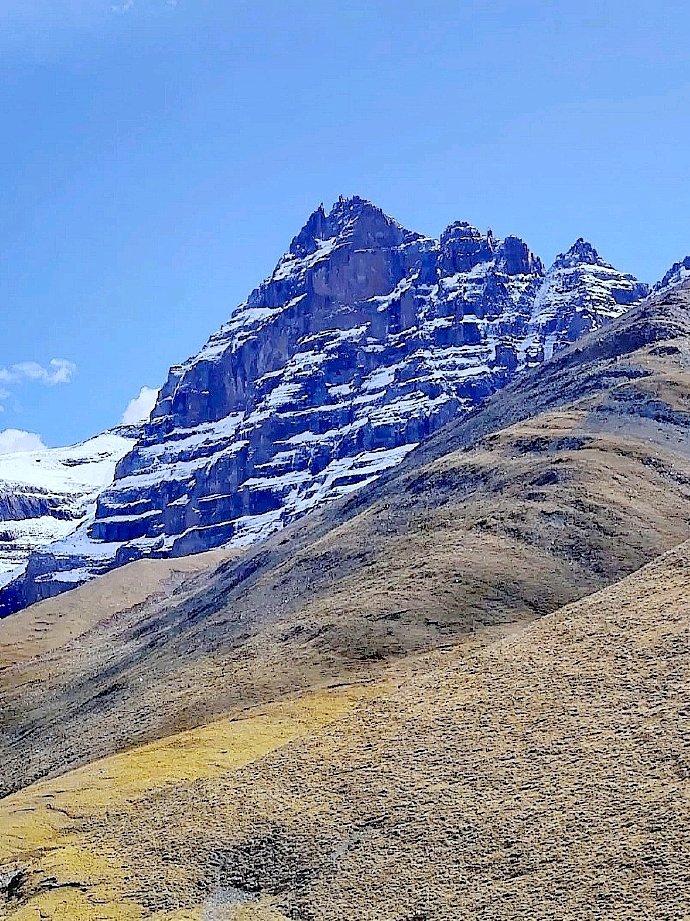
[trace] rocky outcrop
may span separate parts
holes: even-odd
[[[241,546],[257,541],[322,503],[372,482],[444,423],[463,414],[511,380],[515,374],[548,358],[584,333],[607,322],[647,294],[647,287],[605,263],[591,246],[581,239],[546,272],[540,259],[517,236],[500,240],[465,223],[453,223],[436,241],[405,229],[368,201],[341,198],[330,212],[317,208],[272,273],[195,356],[171,370],[142,438],[117,466],[114,484],[99,495],[95,516],[66,539],[33,556],[24,577],[4,590],[0,602],[5,613],[143,555],[184,555],[226,544]]]

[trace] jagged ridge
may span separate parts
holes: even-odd
[[[339,200],[328,214],[321,206],[311,216],[273,272],[194,357],[171,370],[141,441],[118,465],[114,485],[100,495],[94,520],[31,560],[25,577],[2,594],[5,613],[128,561],[146,555],[181,555],[225,544],[241,546],[258,541],[318,505],[372,482],[447,421],[459,418],[521,371],[550,357],[581,335],[617,316],[648,293],[647,287],[605,263],[591,246],[581,239],[546,272],[541,262],[517,236],[499,240],[463,222],[451,224],[437,241],[405,229],[372,204],[358,197]]]

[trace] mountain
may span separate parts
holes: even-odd
[[[93,513],[98,494],[112,482],[116,464],[134,445],[137,433],[131,428],[121,428],[97,436],[81,444],[66,448],[45,449],[38,451],[0,454],[0,585],[17,577],[33,552],[71,533]]]
[[[629,275],[623,275],[603,260],[591,245],[580,237],[569,251],[557,257],[535,299],[529,327],[534,338],[534,348],[541,351],[538,356],[547,359],[583,334],[622,314],[625,308],[645,297],[649,292],[649,288]]]
[[[77,918],[83,921],[190,918],[262,921],[366,919],[448,921],[481,917],[493,921],[589,917],[629,921],[643,917],[668,920],[685,917],[689,887],[690,816],[687,795],[687,710],[683,694],[688,666],[690,546],[686,543],[640,572],[501,641],[473,650],[453,651],[417,675],[367,688],[336,687],[211,723],[202,729],[177,733],[27,789],[0,802],[0,865],[6,865],[6,918]]]
[[[680,288],[647,300],[520,375],[464,417],[450,421],[370,485],[327,503],[253,547],[179,562],[189,577],[174,571],[175,561],[141,560],[0,623],[1,764],[0,911],[13,921],[35,914],[80,919],[221,918],[273,921],[301,918],[409,919],[603,917],[617,919],[683,917],[688,892],[687,705],[690,482],[690,291]]]
[[[690,255],[683,260],[674,264],[660,281],[654,286],[653,291],[656,294],[663,294],[675,288],[690,285]]]
[[[272,273],[194,357],[171,370],[142,438],[117,467],[114,484],[99,495],[95,517],[64,540],[32,556],[25,575],[1,592],[0,611],[5,614],[141,556],[178,556],[224,545],[240,547],[260,541],[312,509],[370,484],[448,421],[462,417],[519,373],[556,354],[584,333],[610,321],[648,293],[647,287],[605,263],[587,242],[580,240],[547,271],[523,241],[513,236],[500,241],[464,223],[453,223],[437,241],[407,230],[370,203],[357,197],[339,200],[328,214],[321,206],[310,217]]]
[[[368,487],[327,504],[264,541],[201,573],[193,583],[114,616],[98,616],[97,593],[109,596],[125,575],[115,571],[71,596],[52,598],[0,625],[0,645],[5,631],[64,630],[75,615],[77,638],[27,663],[0,671],[0,709],[4,715],[0,754],[6,789],[208,720],[217,715],[268,702],[313,686],[378,677],[384,665],[528,623],[620,579],[688,537],[690,524],[690,293],[680,292],[642,304],[553,358],[521,375],[467,417],[449,423]]]

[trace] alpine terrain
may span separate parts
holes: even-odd
[[[273,275],[198,356],[173,371],[142,438],[118,464],[114,484],[100,494],[94,519],[56,549],[39,551],[41,566],[85,567],[84,584],[4,618],[0,625],[0,916],[9,920],[144,921],[433,921],[582,919],[679,921],[690,913],[690,437],[690,286],[677,267],[652,294],[605,264],[581,240],[547,272],[518,240],[498,241],[456,224],[437,243],[407,232],[365,202],[350,199],[313,216]]]
[[[409,231],[366,200],[341,198],[327,214],[321,206],[312,214],[268,279],[258,286],[198,354],[172,369],[139,441],[117,465],[114,483],[99,494],[95,513],[76,528],[50,534],[63,539],[37,549],[24,572],[0,593],[0,615],[59,593],[108,570],[141,557],[180,556],[222,546],[243,547],[264,539],[314,508],[372,483],[446,423],[459,419],[522,372],[559,353],[580,336],[611,321],[648,294],[647,286],[608,265],[588,243],[580,239],[548,269],[517,236],[499,240],[465,223],[452,223],[437,241]],[[663,284],[670,286],[681,269],[675,266]]]
[[[70,534],[94,512],[98,494],[112,482],[116,464],[135,444],[139,432],[133,427],[122,427],[69,448],[46,449],[40,451],[0,454],[0,584],[10,581],[23,570],[32,552]]]
[[[609,265],[581,238],[547,270],[522,241],[454,223],[436,240],[408,231],[371,204],[355,197],[315,211],[276,268],[197,355],[172,369],[147,424],[106,433],[76,447],[0,457],[0,506],[3,520],[0,654],[0,918],[15,921],[541,921],[581,919],[678,921],[690,915],[690,263],[678,262],[652,290]]]

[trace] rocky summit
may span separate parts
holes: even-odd
[[[685,259],[674,264],[664,276],[654,287],[654,293],[662,295],[670,290],[680,287],[686,287],[690,286],[690,256],[687,256]]]
[[[406,229],[368,201],[342,197],[328,213],[320,206],[310,217],[272,273],[195,356],[172,368],[142,437],[117,465],[113,484],[100,494],[95,514],[66,537],[33,553],[25,571],[1,592],[0,614],[7,614],[41,598],[50,597],[117,566],[144,556],[180,556],[224,545],[242,547],[262,539],[313,508],[372,482],[445,423],[463,416],[522,371],[554,356],[583,334],[612,320],[648,294],[647,286],[607,264],[590,244],[581,238],[546,271],[541,261],[518,236],[498,239],[463,222],[452,223],[436,240]]]

